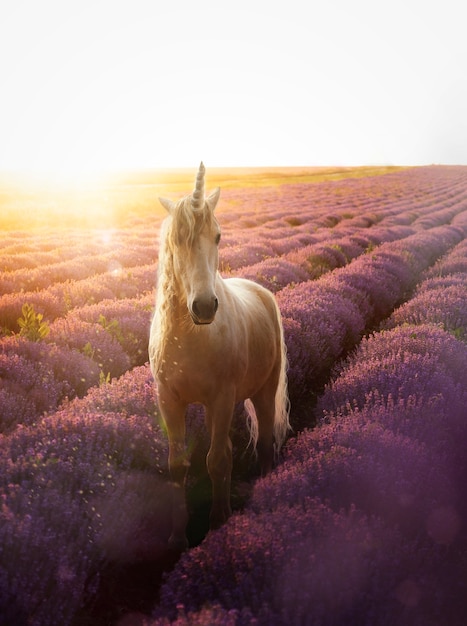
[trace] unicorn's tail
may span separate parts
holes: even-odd
[[[281,361],[279,378],[275,396],[275,413],[273,433],[275,442],[275,453],[278,453],[286,438],[288,431],[292,429],[289,420],[290,404],[287,386],[287,370],[288,366],[287,353],[281,316],[279,308],[275,301],[277,320],[279,331],[280,353]],[[248,398],[243,404],[247,414],[250,436],[250,444],[252,443],[255,449],[258,441],[258,420],[253,402]]]
[[[281,369],[275,398],[275,411],[274,434],[276,449],[277,453],[285,441],[288,431],[292,429],[289,420],[290,406],[287,384],[287,372],[288,364],[286,344],[285,345],[283,325],[279,308],[276,302],[277,317],[280,330]]]

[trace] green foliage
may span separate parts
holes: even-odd
[[[124,339],[122,331],[118,320],[114,319],[108,321],[104,315],[100,314],[99,316],[98,323],[108,332],[121,344]]]
[[[92,344],[88,341],[84,346],[82,350],[82,353],[86,356],[92,359],[93,359],[95,351],[92,346]]]
[[[64,290],[63,296],[65,305],[67,311],[70,311],[73,307],[73,303],[71,295],[69,291],[68,290]]]
[[[17,321],[20,328],[20,335],[28,339],[28,340],[37,342],[42,340],[50,333],[50,328],[47,322],[43,319],[43,315],[40,313],[36,313],[32,304],[25,303],[22,307],[22,315]]]
[[[466,329],[462,327],[457,327],[450,330],[449,328],[445,329],[452,333],[453,336],[457,339],[461,341],[464,341],[466,337]]]
[[[106,375],[103,370],[100,370],[99,381],[99,386],[103,386],[104,385],[110,383],[111,379],[111,375],[109,371]]]

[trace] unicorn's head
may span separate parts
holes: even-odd
[[[218,300],[215,289],[218,265],[218,246],[220,239],[220,229],[214,213],[220,194],[219,187],[206,198],[204,190],[204,179],[205,169],[202,162],[199,168],[193,193],[177,202],[160,198],[161,203],[171,216],[167,234],[173,258],[173,270],[179,289],[183,290],[182,296],[186,303],[193,322],[198,325],[209,324],[214,320],[218,307]]]

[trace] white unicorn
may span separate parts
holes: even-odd
[[[167,429],[169,444],[169,468],[174,487],[170,545],[178,550],[187,547],[186,528],[188,517],[184,490],[186,474],[189,463],[185,441],[185,414],[189,403],[201,403],[205,408],[206,422],[210,435],[210,447],[207,457],[207,467],[212,484],[212,506],[210,516],[210,528],[217,528],[225,522],[231,513],[230,490],[232,463],[232,444],[229,434],[235,404],[244,400],[249,419],[250,435],[258,454],[262,475],[272,468],[275,447],[280,448],[290,427],[286,372],[287,361],[280,313],[273,295],[263,287],[251,281],[238,278],[223,279],[218,272],[218,246],[221,234],[214,212],[219,199],[220,188],[205,197],[204,188],[205,168],[201,162],[193,193],[177,202],[159,198],[169,215],[162,225],[159,258],[157,295],[149,342],[150,365],[158,388],[159,408]]]

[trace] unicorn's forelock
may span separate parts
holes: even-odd
[[[176,245],[182,243],[190,247],[193,245],[195,239],[205,224],[210,224],[213,217],[211,212],[205,204],[201,209],[194,210],[192,204],[192,196],[189,195],[179,201],[176,205],[171,216],[172,222],[169,236],[171,237],[172,243]]]

